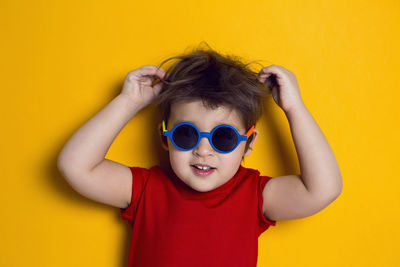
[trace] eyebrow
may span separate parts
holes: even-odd
[[[225,124],[229,125],[233,127],[238,131],[243,130],[241,129],[237,125],[229,124],[231,123],[222,122],[218,122],[218,124],[216,124],[213,128],[217,127],[218,125]],[[198,126],[194,121],[188,120],[177,120],[174,124],[171,129],[177,125],[178,124],[184,122],[189,122],[197,126],[195,127],[199,127]],[[246,132],[246,128],[244,131]]]

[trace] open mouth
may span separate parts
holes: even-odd
[[[208,166],[195,165],[191,165],[191,167],[194,173],[199,176],[207,176],[214,172],[214,171],[216,168]]]
[[[208,166],[198,165],[190,165],[193,167],[199,170],[207,171],[211,169],[216,169],[216,168]]]

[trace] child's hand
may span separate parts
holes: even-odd
[[[265,67],[261,70],[258,75],[258,80],[271,90],[274,101],[285,111],[283,112],[288,112],[294,109],[299,106],[304,105],[300,95],[299,86],[295,75],[284,67],[277,65],[272,65]]]
[[[158,83],[152,84],[157,79],[163,79],[166,73],[166,71],[156,66],[150,65],[145,65],[128,73],[125,80],[121,94],[129,97],[132,101],[132,103],[136,104],[139,108],[143,108],[152,102],[158,95],[162,87],[162,83]]]

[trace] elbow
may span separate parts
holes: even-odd
[[[337,190],[333,192],[330,196],[329,203],[331,203],[335,200],[340,196],[342,191],[341,189],[337,189]]]
[[[336,195],[335,199],[341,195],[343,188],[343,181],[341,176],[339,176],[337,185],[335,193],[336,193]]]
[[[63,158],[59,156],[57,160],[57,168],[59,172],[62,176],[63,177],[68,181],[70,180],[71,174],[70,175],[71,170],[68,166],[67,162],[62,159]]]
[[[329,185],[326,189],[327,196],[331,199],[331,201],[335,200],[337,198],[341,195],[343,187],[343,183],[341,175],[340,174],[338,175],[333,176],[328,180],[330,181]]]
[[[65,161],[63,159],[62,154],[59,154],[57,160],[57,165],[56,165],[58,170],[59,170],[63,175],[66,168],[65,165]]]
[[[324,207],[328,205],[338,198],[341,195],[343,187],[342,180],[340,176],[339,178],[337,178],[335,183],[333,183],[328,186],[324,186],[324,187],[312,192],[311,194],[313,199],[318,202],[323,204]]]
[[[72,165],[70,163],[70,161],[66,155],[64,155],[66,154],[62,152],[58,155],[57,160],[57,169],[64,175],[69,168],[68,165]]]
[[[340,177],[336,180],[338,181],[337,184],[330,189],[330,193],[328,194],[330,203],[337,199],[341,194],[343,189],[343,185],[342,178]]]
[[[62,153],[60,153],[57,159],[57,168],[62,175],[68,180],[68,179],[76,174],[76,170],[74,170],[73,165],[74,167],[73,161],[66,156]]]

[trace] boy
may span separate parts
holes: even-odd
[[[280,66],[272,65],[264,68],[256,75],[238,60],[220,55],[214,51],[203,51],[199,50],[176,58],[182,59],[170,67],[170,72],[148,64],[128,73],[121,93],[74,134],[63,149],[58,158],[58,167],[73,188],[88,198],[120,208],[122,218],[128,220],[132,228],[132,238],[129,257],[129,266],[256,266],[259,235],[279,220],[307,217],[323,209],[340,195],[342,187],[341,174],[333,153],[317,124],[302,102],[295,74]],[[259,133],[254,126],[261,114],[262,98],[266,87],[270,88],[275,102],[282,108],[289,121],[300,164],[301,174],[276,177],[261,176],[259,172],[242,166],[240,161],[251,153]],[[120,131],[133,116],[157,98],[163,121],[159,126],[164,148],[169,152],[170,170],[164,170],[157,166],[148,169],[137,167],[128,167],[105,158],[108,149]]]

